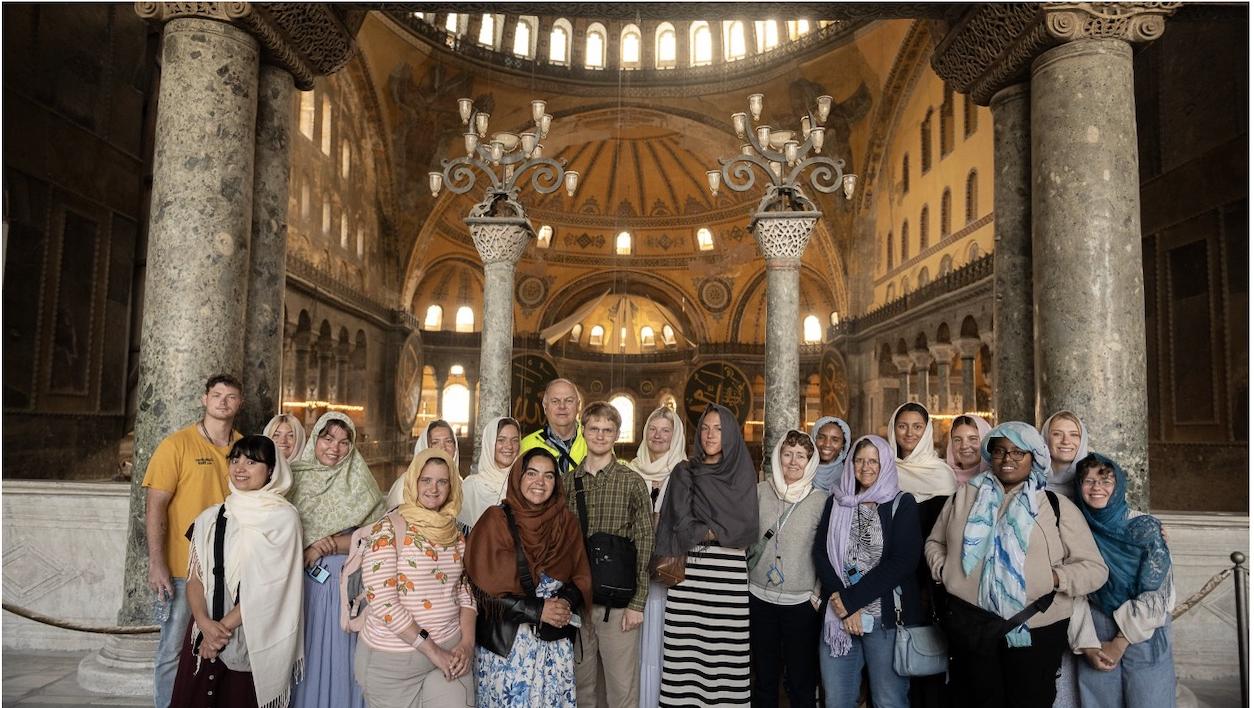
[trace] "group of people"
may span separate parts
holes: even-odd
[[[1174,706],[1170,613],[1175,599],[1167,544],[1159,521],[1127,507],[1125,474],[1116,461],[1090,450],[1086,427],[1071,411],[1057,412],[1040,429],[1014,420],[994,427],[974,414],[953,419],[944,458],[936,454],[932,415],[919,403],[902,404],[889,419],[888,436],[855,435],[845,420],[823,416],[810,431],[790,430],[769,450],[769,465],[759,474],[732,411],[715,404],[705,407],[688,447],[682,417],[665,406],[648,415],[634,460],[619,460],[613,449],[624,421],[606,401],[582,406],[574,384],[557,378],[543,392],[544,425],[528,435],[508,416],[486,422],[474,472],[462,478],[456,434],[447,422],[435,420],[420,434],[410,466],[385,496],[355,445],[356,430],[348,416],[328,411],[306,436],[298,418],[279,414],[257,435],[240,436],[231,426],[243,400],[240,382],[221,374],[206,382],[203,419],[169,436],[155,450],[145,474],[151,588],[169,607],[158,650],[156,706],[613,706],[776,706],[783,689],[791,706],[902,708],[906,706]],[[946,640],[940,669],[926,676],[905,656],[922,629]]]

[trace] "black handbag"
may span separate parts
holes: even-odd
[[[609,608],[622,608],[628,606],[637,589],[636,561],[637,551],[633,540],[622,536],[601,532],[588,535],[588,517],[582,476],[575,475],[576,502],[580,521],[587,548],[592,580],[592,592],[593,602],[607,607],[603,621],[608,621]]]
[[[948,603],[943,620],[944,629],[951,645],[969,654],[980,654],[991,650],[1011,631],[1038,613],[1047,611],[1055,598],[1056,591],[1052,591],[1028,605],[1013,617],[1007,619],[952,595],[948,599]]]

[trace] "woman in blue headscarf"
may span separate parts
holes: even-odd
[[[999,425],[985,436],[980,448],[991,467],[960,486],[944,507],[925,545],[925,555],[934,578],[943,583],[950,597],[943,621],[950,644],[950,676],[956,705],[993,708],[1011,705],[1033,708],[1052,707],[1055,695],[1055,677],[1068,644],[1068,623],[1072,613],[1073,598],[1093,592],[1105,584],[1108,572],[1082,514],[1067,498],[1045,490],[1050,458],[1045,441],[1032,426],[1016,421]]]
[[[832,416],[822,416],[812,427],[810,436],[815,445],[819,460],[813,483],[814,487],[824,492],[829,492],[839,484],[841,474],[851,446],[851,428],[843,419]]]
[[[1175,706],[1175,679],[1170,632],[1170,616],[1175,599],[1171,560],[1159,519],[1128,508],[1125,496],[1128,479],[1119,465],[1104,455],[1092,452],[1076,464],[1075,496],[1110,572],[1107,581],[1100,589],[1077,601],[1072,630],[1072,649],[1088,659],[1079,663],[1080,706],[1154,708]]]

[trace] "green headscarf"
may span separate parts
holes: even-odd
[[[313,427],[309,438],[299,457],[292,465],[294,481],[287,497],[300,514],[305,547],[319,539],[366,523],[384,514],[384,498],[364,459],[355,447],[356,430],[351,420],[342,413],[331,411],[321,416]],[[319,462],[315,456],[315,444],[331,420],[341,421],[349,429],[353,443],[348,452],[335,466],[329,467]]]

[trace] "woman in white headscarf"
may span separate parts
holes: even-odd
[[[515,419],[508,417],[498,417],[488,421],[482,432],[480,457],[476,473],[466,477],[463,489],[463,501],[456,520],[468,527],[473,527],[486,509],[499,503],[505,496],[510,470],[518,454],[521,444],[521,427]]]
[[[273,440],[280,455],[285,458],[288,463],[294,462],[299,456],[304,447],[306,436],[303,426],[297,418],[290,414],[279,414],[270,419],[264,428],[263,435]]]
[[[1047,489],[1076,501],[1074,480],[1077,463],[1089,454],[1089,441],[1087,428],[1076,414],[1068,410],[1060,410],[1051,415],[1040,428],[1040,433],[1048,445],[1051,457],[1051,468],[1048,472]]]
[[[779,440],[771,454],[771,474],[757,485],[759,538],[748,554],[749,575],[750,645],[755,674],[752,705],[777,706],[780,680],[784,679],[790,706],[813,706],[819,677],[818,647],[822,624],[820,590],[811,551],[828,495],[814,486],[820,456],[810,436],[800,430],[790,430]]]
[[[643,436],[636,457],[629,464],[649,485],[654,504],[655,521],[663,500],[667,483],[674,466],[686,458],[684,430],[681,418],[670,407],[662,406],[652,412],[645,423]],[[667,588],[659,583],[650,583],[641,632],[641,678],[639,708],[653,708],[658,705],[660,688],[663,641],[663,622]]]
[[[421,452],[429,447],[441,449],[450,456],[456,466],[459,462],[459,448],[455,432],[450,424],[441,418],[429,423],[420,434],[415,442],[414,453],[415,458]],[[394,509],[404,501],[404,474],[395,480],[387,495],[386,502],[386,509]],[[453,472],[460,474],[459,470],[455,468]]]
[[[214,706],[284,708],[290,703],[292,682],[300,678],[304,664],[302,610],[302,534],[298,511],[283,497],[293,483],[290,467],[269,436],[252,435],[236,441],[229,454],[228,484],[231,492],[224,503],[211,506],[198,516],[192,527],[187,592],[194,621],[183,649],[173,692],[173,705],[195,707]],[[224,586],[218,586],[216,569],[221,569]],[[222,536],[221,554],[217,541]]]

